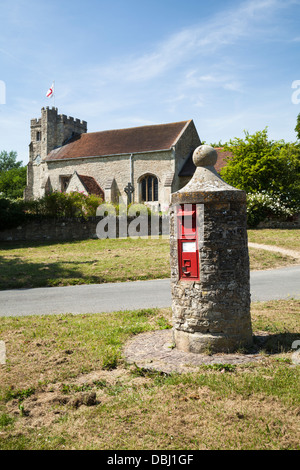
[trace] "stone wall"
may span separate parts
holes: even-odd
[[[37,219],[23,224],[15,228],[0,231],[0,242],[22,241],[26,242],[37,241],[61,241],[89,239],[94,239],[98,238],[97,233],[97,226],[104,217],[94,217],[87,219]],[[128,229],[131,223],[135,224],[135,222],[141,221],[141,229],[140,236],[148,236],[157,237],[161,235],[169,236],[169,216],[153,216],[144,218],[129,217],[120,221],[118,217],[116,219],[116,238],[123,237],[128,235]],[[124,226],[126,232],[124,235]]]
[[[46,174],[50,177],[51,185],[53,190],[61,190],[60,179],[61,176],[72,176],[75,171],[80,175],[93,176],[101,188],[105,189],[109,180],[114,179],[115,183],[113,199],[117,199],[120,194],[124,201],[128,201],[124,190],[131,178],[130,154],[127,155],[107,156],[101,157],[79,158],[62,161],[57,160],[47,162]],[[141,194],[139,182],[142,176],[146,174],[153,174],[158,178],[159,188],[159,201],[163,204],[169,205],[169,194],[165,198],[164,189],[164,185],[166,177],[170,172],[174,172],[174,160],[171,151],[156,152],[133,155],[132,162],[133,183],[135,191],[133,197],[135,202],[140,202],[141,198]]]
[[[192,179],[184,188],[172,194],[170,216],[170,245],[173,329],[174,343],[179,350],[195,353],[216,352],[232,352],[239,348],[251,346],[253,342],[250,312],[250,280],[246,214],[246,193],[236,189],[224,182],[217,173],[214,167],[217,161],[217,153],[211,146],[203,145],[194,150],[193,159],[196,169]],[[192,233],[193,244],[185,243]],[[186,222],[182,219],[182,214],[190,214]],[[196,218],[193,223],[191,218],[192,212]]]
[[[201,144],[201,142],[194,124],[192,121],[185,129],[181,137],[178,141],[175,147],[175,152],[176,156],[175,161],[175,170],[174,179],[172,187],[172,192],[175,192],[183,187],[191,178],[183,178],[178,176],[179,173],[183,166],[185,162],[187,157]]]
[[[174,225],[176,223],[174,209],[171,212],[170,219],[171,275],[172,281],[174,333],[175,342],[180,349],[196,352],[208,350],[211,344],[212,351],[216,349],[226,351],[235,349],[240,344],[245,344],[251,334],[251,325],[249,321],[250,300],[249,289],[249,263],[247,241],[247,233],[245,229],[245,203],[229,201],[225,203],[205,202],[204,237],[204,243],[199,252],[200,280],[195,282],[187,281],[179,281],[177,237]],[[194,339],[196,343],[188,344]]]

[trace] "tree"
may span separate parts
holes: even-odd
[[[26,167],[23,167],[21,161],[17,161],[17,152],[13,151],[8,152],[6,151],[0,151],[0,192],[3,196],[15,199],[23,197],[23,192],[26,185]]]
[[[6,171],[0,172],[0,194],[2,193],[3,196],[13,199],[22,198],[23,196],[23,192],[26,186],[27,172],[25,167],[18,168],[13,168]]]
[[[252,135],[245,131],[245,136],[244,140],[239,138],[232,140],[224,145],[224,150],[229,151],[234,155],[229,159],[227,164],[221,171],[221,175],[225,181],[237,188],[242,189],[249,193],[261,192],[264,191],[277,196],[283,201],[288,199],[292,200],[299,199],[300,189],[299,177],[300,163],[300,145],[296,143],[285,143],[283,140],[277,141],[268,140],[267,127],[263,131],[259,131]]]
[[[17,152],[13,151],[8,152],[6,151],[1,151],[0,154],[0,173],[4,171],[7,171],[12,169],[19,168],[23,165],[21,161],[17,162]]]
[[[300,112],[297,117],[297,123],[295,129],[295,131],[297,135],[297,139],[300,140]]]
[[[210,143],[210,146],[216,148],[222,148],[223,146],[222,142],[221,141],[220,139],[219,142]]]

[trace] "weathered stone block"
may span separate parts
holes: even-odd
[[[209,350],[213,352],[231,352],[241,347],[249,347],[252,343],[250,307],[249,262],[246,221],[246,197],[245,193],[230,186],[223,181],[213,168],[216,155],[214,150],[207,146],[200,146],[195,151],[193,157],[197,169],[191,181],[183,188],[172,195],[172,204],[170,216],[170,246],[172,273],[173,337],[177,348],[186,351],[202,353]],[[198,256],[200,279],[195,281],[180,279],[177,243],[175,231],[177,222],[177,207],[184,204],[204,204],[204,223],[198,232],[198,243],[199,248]],[[203,238],[199,237],[200,231]]]

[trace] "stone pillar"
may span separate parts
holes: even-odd
[[[252,334],[250,310],[249,262],[246,217],[246,193],[233,187],[223,181],[214,168],[217,158],[217,152],[209,145],[202,145],[194,151],[193,158],[196,168],[194,175],[188,184],[171,196],[170,224],[170,243],[173,325],[173,339],[177,348],[186,352],[201,353],[232,352],[242,348],[248,348],[252,343]],[[182,245],[179,237],[183,238],[179,213],[192,213],[191,209],[195,209],[194,213],[196,230],[194,234],[196,244]],[[191,254],[191,263],[184,261],[186,249],[192,251],[189,246],[197,251]],[[198,269],[193,272],[188,265],[198,262]]]

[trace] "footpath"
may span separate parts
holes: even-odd
[[[261,249],[268,251],[276,252],[280,253],[284,255],[290,256],[300,261],[300,252],[271,245],[267,245],[249,242],[248,241],[248,246],[252,248]]]

